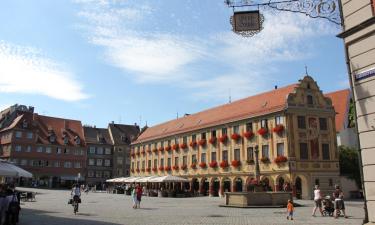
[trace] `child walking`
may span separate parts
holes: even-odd
[[[293,216],[294,208],[292,200],[289,199],[288,201],[287,208],[287,214],[288,212],[287,217],[288,221],[290,217],[290,220],[293,220]]]

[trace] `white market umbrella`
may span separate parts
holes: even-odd
[[[32,178],[33,174],[29,172],[9,162],[4,161],[0,161],[0,176],[18,177]],[[9,171],[14,171],[10,174],[8,174]]]
[[[9,168],[6,164],[7,163],[1,162],[0,163],[0,176],[9,177],[16,177],[18,173],[13,169]]]
[[[189,182],[188,179],[176,176],[168,175],[167,176],[157,177],[152,179],[151,178],[149,182],[161,183],[164,182]]]

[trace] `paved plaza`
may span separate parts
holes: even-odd
[[[363,202],[353,202],[347,201],[346,205],[349,217],[348,219],[341,218],[337,219],[330,217],[311,217],[312,201],[295,201],[303,206],[295,208],[295,221],[290,221],[286,219],[286,208],[246,208],[248,209],[219,207],[219,205],[224,203],[224,199],[216,197],[174,198],[142,197],[141,209],[133,210],[130,196],[104,193],[90,193],[82,196],[82,203],[78,214],[74,216],[72,207],[67,202],[71,191],[55,190],[31,189],[22,188],[22,190],[33,191],[39,192],[36,197],[36,202],[28,202],[22,203],[22,207],[19,225],[130,225],[143,224],[162,225],[187,224],[191,225],[196,224],[213,224],[211,225],[230,224],[236,225],[247,224],[356,224],[361,224],[364,216],[363,209]]]

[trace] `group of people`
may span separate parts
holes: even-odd
[[[18,223],[19,219],[19,212],[21,208],[20,205],[20,193],[15,191],[15,186],[12,184],[7,185],[3,184],[0,184],[0,225],[15,225]]]
[[[131,192],[131,196],[133,201],[133,208],[135,209],[140,208],[141,198],[142,198],[143,188],[138,184],[129,188],[132,188]]]

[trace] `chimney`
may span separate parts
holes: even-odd
[[[275,90],[278,89],[278,86],[276,85],[274,86]]]

